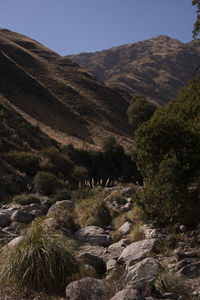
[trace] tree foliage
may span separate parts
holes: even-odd
[[[138,203],[143,207],[149,219],[165,222],[169,221],[173,216],[173,220],[190,223],[187,213],[193,211],[193,221],[195,222],[199,216],[195,214],[199,208],[199,193],[200,147],[200,101],[200,79],[195,79],[188,87],[183,89],[176,100],[169,103],[161,109],[157,110],[151,119],[145,123],[136,131],[134,143],[133,155],[142,174],[146,183],[146,187],[138,199]],[[187,205],[190,200],[190,206]]]
[[[146,99],[144,96],[135,96],[137,97],[133,97],[132,101],[127,111],[129,119],[129,123],[133,126],[134,130],[135,130],[142,125],[141,124],[149,120],[155,111],[156,110],[156,106],[148,101]]]
[[[193,37],[195,38],[199,35],[200,31],[200,0],[193,0],[192,3],[192,4],[197,6],[197,15],[196,20],[194,24],[193,32],[191,33],[193,33]]]

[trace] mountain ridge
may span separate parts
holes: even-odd
[[[131,43],[113,47],[109,49],[91,53],[81,53],[77,55],[69,55],[65,57],[71,59],[105,82],[108,86],[121,88],[133,95],[144,94],[150,100],[162,105],[176,97],[181,87],[187,84],[200,60],[200,46],[194,41],[185,44],[176,39],[162,35],[149,39],[135,43]]]
[[[0,92],[20,113],[24,113],[24,117],[29,116],[33,125],[38,125],[42,130],[53,138],[62,143],[74,142],[78,144],[88,142],[99,146],[105,136],[114,134],[118,139],[127,144],[131,144],[131,128],[128,124],[126,110],[129,104],[129,99],[120,93],[115,89],[109,88],[103,83],[83,69],[77,64],[61,56],[37,42],[25,36],[4,29],[0,29]],[[47,127],[52,128],[52,134],[46,131]]]

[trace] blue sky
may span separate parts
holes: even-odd
[[[189,42],[192,38],[192,30],[196,15],[195,9],[192,5],[190,0],[0,0],[0,27],[9,29],[26,35],[40,42],[51,49],[62,55],[66,55],[83,52],[92,52],[127,43],[132,43],[154,37],[161,34],[166,35],[180,40],[184,42]]]

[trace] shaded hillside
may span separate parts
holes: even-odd
[[[176,97],[180,88],[186,85],[195,71],[196,68],[200,61],[200,47],[195,41],[186,44],[166,36],[159,36],[149,40],[120,46],[94,53],[82,53],[78,55],[71,55],[67,57],[78,63],[83,67],[104,81],[110,86],[124,89],[131,94],[143,94],[150,99],[155,101],[160,104],[163,104],[167,102],[172,98]]]
[[[64,59],[60,56],[37,42],[27,37],[4,29],[0,29],[0,91],[5,101],[11,105],[12,109],[18,112],[27,120],[33,124],[38,126],[51,137],[58,141],[66,144],[70,142],[80,143],[86,141],[93,142],[98,145],[104,137],[110,134],[114,134],[119,140],[125,144],[129,143],[131,139],[131,130],[127,123],[126,109],[129,103],[128,97],[123,96],[114,89],[111,89],[68,59]]]

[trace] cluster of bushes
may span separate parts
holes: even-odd
[[[22,176],[28,176],[34,183],[35,188],[40,193],[46,195],[52,195],[59,189],[66,188],[74,190],[87,185],[92,187],[100,185],[105,186],[113,185],[116,181],[129,182],[138,182],[142,185],[142,178],[130,156],[125,153],[123,147],[117,143],[114,137],[109,137],[103,142],[102,151],[92,151],[80,149],[75,149],[73,145],[43,148],[41,151],[34,152],[16,151],[11,151],[2,153],[2,157],[7,164],[19,171]]]

